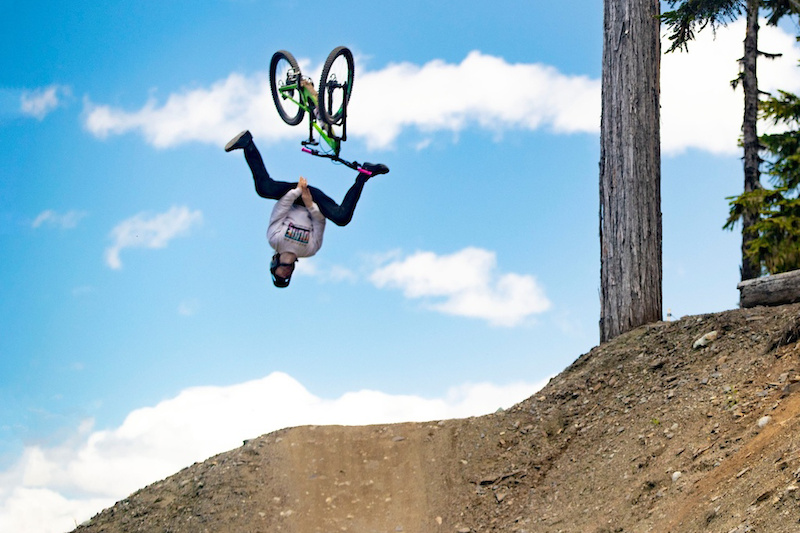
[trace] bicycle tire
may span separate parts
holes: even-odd
[[[346,115],[346,110],[352,91],[354,75],[354,62],[352,52],[344,46],[339,46],[330,53],[323,67],[318,92],[318,99],[321,119],[331,125],[341,124]]]
[[[298,63],[292,54],[284,50],[280,50],[271,57],[269,74],[272,97],[276,108],[283,121],[292,126],[297,125],[302,121],[305,113],[304,108],[286,98],[280,93],[279,88],[289,84],[299,85],[302,75]],[[300,88],[289,91],[289,96],[300,101]]]

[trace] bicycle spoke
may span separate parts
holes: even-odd
[[[338,47],[329,56],[324,67],[319,87],[322,116],[328,124],[338,124],[343,120],[346,114],[346,108],[352,89],[354,73],[352,55],[348,49],[343,47]]]
[[[301,122],[305,111],[300,104],[301,100],[298,84],[301,78],[301,73],[296,61],[292,55],[285,51],[278,51],[273,57],[270,64],[270,85],[274,103],[280,116],[287,124],[296,125]]]

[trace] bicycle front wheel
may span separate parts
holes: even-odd
[[[305,111],[301,104],[301,98],[300,82],[302,78],[299,66],[292,54],[284,50],[280,50],[273,55],[270,64],[270,86],[273,100],[279,114],[283,121],[292,126],[297,125],[302,121]]]
[[[330,53],[323,67],[318,93],[320,114],[323,120],[329,124],[334,125],[340,124],[346,115],[346,108],[352,91],[354,74],[354,63],[353,56],[350,50],[343,46],[339,46]]]

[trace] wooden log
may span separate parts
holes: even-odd
[[[740,307],[745,308],[755,307],[760,305],[771,306],[800,302],[800,270],[794,270],[789,272],[757,278],[740,282],[737,286],[740,292]]]

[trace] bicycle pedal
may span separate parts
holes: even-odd
[[[319,144],[319,142],[315,140],[308,140],[304,141],[301,141],[301,144],[305,146],[318,146]]]

